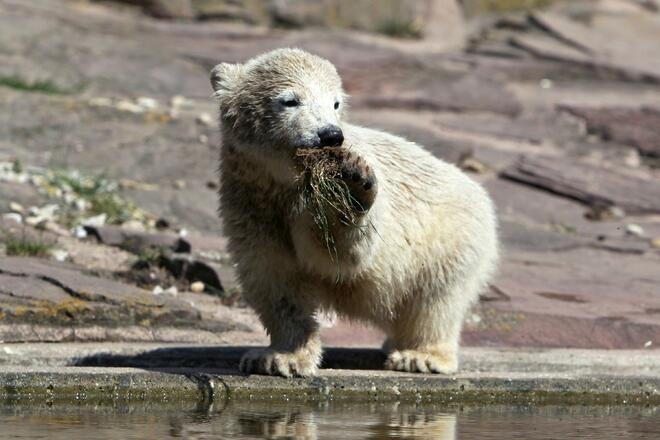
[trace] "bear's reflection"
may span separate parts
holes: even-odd
[[[456,436],[456,415],[445,413],[433,407],[419,407],[413,404],[384,404],[358,405],[336,403],[316,404],[316,406],[292,405],[282,406],[265,403],[253,403],[237,408],[228,407],[223,418],[234,426],[236,433],[249,438],[331,439],[356,439],[360,438],[379,439],[395,438],[400,439],[427,439],[454,440]]]
[[[387,438],[408,439],[427,439],[454,440],[456,437],[456,415],[448,413],[439,412],[432,409],[423,408],[412,406],[402,406],[394,404],[389,414],[382,412],[381,417],[382,422],[372,428],[372,435],[368,438],[377,439]]]
[[[239,429],[240,434],[256,438],[283,438],[313,440],[319,438],[313,413],[308,410],[293,408],[289,410],[269,411],[263,408],[247,412],[242,412],[236,415],[236,419]]]

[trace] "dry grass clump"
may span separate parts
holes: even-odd
[[[342,178],[340,165],[340,161],[336,156],[339,148],[308,149],[302,149],[297,152],[297,156],[300,160],[304,170],[301,177],[304,184],[304,198],[305,208],[310,214],[320,233],[324,244],[333,259],[337,258],[336,240],[333,234],[333,227],[338,222],[349,227],[360,228],[355,207],[360,204],[351,194],[350,189]]]

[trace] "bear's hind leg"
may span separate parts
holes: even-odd
[[[419,303],[403,309],[394,324],[391,335],[388,340],[389,351],[385,365],[387,369],[399,371],[448,374],[456,372],[458,367],[458,351],[460,332],[467,304],[457,303],[452,304],[446,300],[438,300],[436,304],[429,304]]]

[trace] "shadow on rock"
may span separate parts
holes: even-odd
[[[242,354],[253,347],[218,347],[200,346],[198,347],[180,347],[162,348],[131,355],[101,353],[79,358],[73,362],[71,366],[118,367],[126,367],[141,368],[149,370],[164,370],[184,368],[190,368],[201,371],[210,370],[225,370],[229,372],[238,372],[238,367]],[[385,359],[385,355],[381,350],[375,349],[347,348],[327,348],[324,353],[322,368],[340,369],[375,370],[382,369]]]

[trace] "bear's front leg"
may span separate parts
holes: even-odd
[[[262,323],[270,335],[271,341],[270,347],[263,349],[253,349],[244,354],[240,363],[240,371],[248,374],[252,373],[284,376],[289,377],[295,376],[300,377],[312,376],[316,374],[321,360],[321,344],[319,334],[319,327],[314,315],[314,311],[291,296],[273,297],[271,293],[259,296],[253,297],[252,304],[259,316]]]

